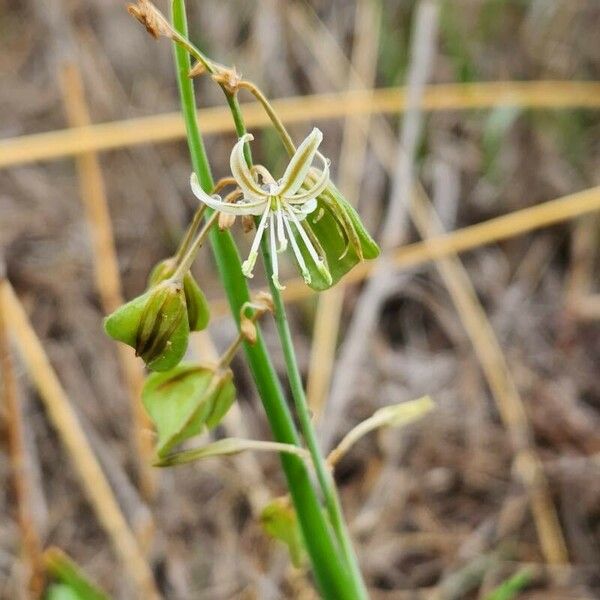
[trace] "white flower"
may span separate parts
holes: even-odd
[[[220,196],[211,196],[202,190],[194,173],[191,177],[191,187],[197,198],[215,210],[234,215],[249,215],[260,216],[255,237],[248,257],[241,267],[245,276],[251,277],[258,255],[258,249],[263,236],[268,229],[274,284],[280,289],[277,254],[286,250],[289,240],[306,284],[311,283],[311,276],[297,242],[303,243],[316,266],[326,279],[330,280],[331,276],[323,259],[317,252],[302,222],[317,206],[317,198],[325,189],[329,181],[329,161],[318,151],[323,135],[316,127],[298,148],[289,163],[282,178],[276,181],[264,167],[255,167],[255,172],[259,174],[263,183],[257,182],[244,157],[244,144],[254,139],[250,133],[242,136],[233,148],[230,159],[231,172],[244,196],[234,202],[224,202]],[[323,167],[309,189],[303,189],[315,156],[321,160]],[[294,229],[299,236],[299,241],[295,235]]]

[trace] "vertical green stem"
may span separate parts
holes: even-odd
[[[339,552],[332,532],[323,513],[306,467],[299,457],[282,453],[281,460],[318,586],[324,598],[334,600],[355,600],[363,597]],[[245,353],[275,439],[279,442],[299,445],[299,439],[280,384],[260,332],[254,345],[244,344]],[[190,62],[187,50],[175,45],[177,76],[190,153],[194,170],[203,189],[209,192],[213,186],[213,179],[198,125],[193,85],[189,77]],[[242,305],[250,299],[249,291],[241,270],[241,264],[237,249],[229,232],[212,229],[210,237],[213,250],[232,313],[238,324]],[[172,15],[174,28],[187,38],[187,27],[184,0],[172,0]]]
[[[335,483],[322,455],[319,446],[315,430],[313,426],[294,349],[282,295],[277,287],[273,284],[269,257],[265,255],[264,260],[271,284],[271,292],[274,302],[276,323],[283,350],[291,391],[293,396],[301,430],[312,459],[320,486],[323,492],[326,507],[344,557],[351,571],[356,589],[360,594],[356,598],[368,598],[367,592],[344,518]]]
[[[326,465],[320,450],[310,414],[296,358],[281,291],[274,285],[271,256],[268,240],[264,237],[261,244],[261,250],[275,306],[275,318],[284,356],[289,381],[302,433],[310,453],[324,498],[329,517],[345,560],[351,573],[354,582],[356,598],[367,598],[367,592],[347,528],[333,478]],[[246,132],[244,119],[236,96],[224,90],[233,118],[237,134],[241,138]],[[281,137],[288,153],[293,154],[294,146],[284,126],[279,122],[278,132],[284,131],[287,137]],[[252,161],[248,144],[244,148],[246,160],[251,167]],[[271,106],[262,93],[263,105]]]

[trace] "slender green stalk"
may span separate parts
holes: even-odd
[[[310,413],[297,363],[282,296],[279,288],[274,283],[270,248],[266,238],[261,241],[261,250],[275,306],[275,318],[284,356],[289,381],[302,433],[308,447],[325,501],[330,520],[333,526],[344,557],[352,574],[358,598],[367,598],[367,592],[347,528],[345,523],[341,506],[333,478],[328,469],[319,447],[316,434],[310,417]],[[244,86],[252,92],[259,101],[271,119],[288,153],[293,155],[295,147],[287,130],[262,92],[252,84]],[[223,88],[231,111],[238,136],[243,136],[246,132],[243,116],[236,96]],[[249,166],[253,166],[248,143],[243,150]]]
[[[362,597],[344,561],[339,554],[335,539],[323,513],[306,467],[302,460],[295,455],[281,454],[281,460],[313,569],[317,584],[324,598],[335,600],[354,600]],[[259,330],[255,345],[244,344],[247,359],[275,439],[282,443],[299,445],[299,439],[280,384]],[[190,62],[187,50],[175,44],[177,76],[192,163],[201,186],[209,192],[213,186],[213,180],[198,125],[194,92],[192,82],[188,77]],[[248,287],[241,271],[241,264],[237,249],[229,233],[212,228],[210,238],[217,264],[233,315],[239,324],[241,306],[250,299]],[[184,0],[172,0],[173,26],[183,37],[187,38],[187,27]]]
[[[358,598],[367,598],[367,593],[347,529],[334,481],[327,467],[319,447],[316,434],[310,417],[310,413],[298,367],[281,291],[274,283],[270,247],[265,237],[261,243],[261,251],[275,307],[275,318],[284,356],[289,381],[302,433],[308,447],[325,501],[326,508],[344,557],[353,577]],[[236,96],[224,89],[233,117],[238,137],[243,136],[246,132],[243,116]],[[294,146],[286,130],[287,138],[281,138],[289,152],[293,153]],[[251,156],[247,144],[244,149],[249,166],[252,166]],[[285,132],[285,128],[281,123],[281,127]]]
[[[190,269],[200,248],[201,248],[212,229],[218,218],[218,214],[213,212],[207,220],[195,239],[190,243],[185,255],[181,259],[175,271],[172,276],[172,279],[181,281]]]
[[[349,533],[347,529],[335,483],[319,447],[317,437],[312,422],[298,366],[282,296],[280,291],[272,282],[269,257],[265,255],[264,260],[271,284],[271,294],[273,298],[275,309],[274,314],[286,364],[290,386],[303,436],[311,456],[312,460],[324,497],[327,510],[345,559],[351,571],[354,582],[358,593],[357,598],[369,598],[357,560]]]

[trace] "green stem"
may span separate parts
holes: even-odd
[[[334,600],[355,600],[362,597],[358,592],[352,576],[340,555],[333,535],[322,510],[305,464],[299,457],[282,453],[281,460],[317,583],[324,598]],[[275,439],[282,443],[299,445],[298,435],[281,387],[259,329],[255,345],[244,344],[245,353]],[[194,170],[203,189],[209,192],[213,187],[213,180],[197,121],[197,116],[193,84],[189,78],[190,60],[186,49],[175,45],[177,76],[190,153]],[[241,272],[241,263],[237,249],[229,232],[212,228],[210,238],[218,268],[234,318],[239,325],[240,311],[244,303],[251,299],[246,281]],[[184,0],[172,0],[173,26],[187,39],[187,29]]]
[[[218,213],[213,212],[207,220],[202,228],[194,240],[189,246],[184,256],[180,260],[178,265],[174,273],[171,278],[176,281],[181,281],[184,277],[191,267],[199,250],[202,246],[218,218]]]
[[[182,241],[179,246],[175,255],[174,254],[175,263],[178,265],[186,254],[195,235],[202,222],[206,208],[206,205],[202,204],[196,211]]]
[[[317,438],[310,415],[294,349],[282,295],[272,281],[272,275],[269,256],[264,256],[265,267],[269,276],[270,286],[275,308],[274,315],[284,355],[290,386],[302,432],[312,459],[313,464],[322,490],[329,517],[346,561],[351,571],[357,592],[357,598],[367,598],[368,595],[345,522],[339,498],[332,475],[320,451]]]
[[[329,517],[334,529],[345,560],[351,572],[355,588],[356,598],[367,598],[367,592],[347,528],[345,523],[341,506],[333,478],[327,467],[320,450],[310,414],[296,358],[283,300],[280,290],[274,283],[270,247],[265,237],[260,245],[275,307],[275,318],[284,356],[289,381],[302,433],[308,447],[324,498]],[[251,90],[271,117],[272,122],[280,124],[276,128],[288,153],[293,154],[295,147],[286,129],[274,112],[265,96],[254,85]],[[236,96],[223,89],[232,114],[238,138],[246,133],[243,116]],[[253,166],[249,147],[246,143],[244,150],[248,165]]]
[[[308,447],[324,498],[327,511],[343,555],[352,575],[356,598],[367,598],[367,592],[347,528],[344,519],[334,480],[329,472],[319,448],[315,430],[312,423],[296,358],[283,300],[280,290],[274,283],[270,249],[267,239],[263,237],[261,249],[275,307],[275,318],[284,356],[289,381],[302,433]],[[243,136],[246,132],[244,120],[236,96],[223,89],[233,116],[238,137]],[[293,153],[295,147],[289,138],[281,138],[289,152]],[[247,144],[244,150],[249,166],[252,166],[251,155]],[[281,128],[286,131],[282,124]]]

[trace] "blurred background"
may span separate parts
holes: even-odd
[[[336,480],[372,598],[586,598],[600,598],[600,296],[597,287],[600,127],[600,3],[596,0],[358,0],[354,1],[188,0],[191,39],[213,59],[236,68],[276,100],[296,142],[317,125],[326,133],[322,151],[331,159],[335,179],[384,249],[381,269],[357,271],[352,279],[318,298],[302,285],[288,256],[282,264],[294,340],[324,449],[330,450],[348,430],[382,406],[431,395],[436,408],[406,429],[383,429],[361,440],[336,466]],[[152,265],[173,253],[197,204],[188,187],[190,163],[180,120],[171,48],[166,40],[153,41],[120,2],[103,0],[3,1],[0,5],[0,255],[8,283],[4,281],[0,481],[0,598],[27,598],[39,591],[40,549],[59,546],[114,598],[149,597],[132,574],[150,567],[163,597],[177,599],[314,598],[304,572],[291,567],[285,546],[265,535],[258,519],[263,506],[286,491],[277,456],[264,454],[212,459],[175,469],[149,469],[151,437],[138,402],[142,366],[102,333],[103,315],[141,292]],[[215,177],[228,175],[228,154],[235,140],[219,88],[201,76],[196,87],[200,116]],[[189,356],[206,360],[236,335],[208,247],[193,268],[214,309],[210,332],[193,338]],[[238,404],[214,435],[271,439],[264,413],[243,358],[234,363]],[[256,157],[276,174],[286,167],[286,154],[258,110],[247,111]],[[441,237],[444,231],[457,231],[436,262],[422,239]],[[263,326],[279,372],[285,373],[272,321],[266,317]],[[117,549],[131,539],[141,550],[130,562]],[[237,224],[233,232],[244,256],[251,240]],[[480,238],[468,238],[467,226],[490,221]],[[510,212],[518,216],[503,226],[497,218]],[[253,288],[266,285],[258,267]],[[503,582],[506,595],[490,596]],[[98,464],[109,485],[98,483]]]

